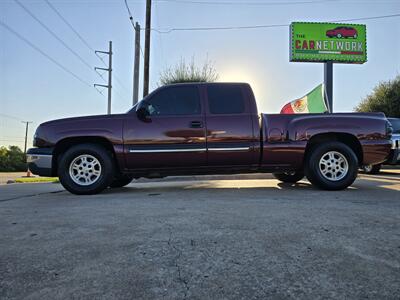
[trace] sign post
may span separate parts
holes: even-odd
[[[326,95],[326,103],[331,113],[333,112],[333,63],[362,64],[367,61],[366,26],[359,24],[318,23],[298,22],[293,22],[290,26],[290,62],[320,62],[324,63],[324,79]]]
[[[328,110],[331,114],[333,111],[333,63],[332,61],[328,61],[324,63],[324,78],[325,96],[326,102],[328,109]]]

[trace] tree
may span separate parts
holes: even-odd
[[[214,66],[207,60],[202,67],[198,67],[195,63],[193,57],[190,63],[188,63],[183,59],[176,65],[172,68],[168,68],[160,74],[160,85],[164,85],[176,83],[193,82],[213,82],[218,79],[218,75],[215,70]]]
[[[384,112],[387,117],[400,117],[400,74],[395,79],[384,82],[379,83],[373,90],[373,92],[364,99],[361,102],[355,109],[358,112]]]
[[[26,156],[18,146],[10,146],[7,148],[3,146],[4,147],[0,147],[0,171],[3,172],[7,172],[26,171]]]

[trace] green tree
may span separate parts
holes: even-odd
[[[373,92],[364,99],[361,102],[355,109],[358,112],[384,112],[387,117],[400,117],[400,74],[395,79],[384,82],[379,83],[373,90]]]
[[[26,169],[26,156],[18,146],[10,146],[7,148],[3,146],[4,147],[0,147],[0,171],[3,172],[8,172],[25,171]]]
[[[218,79],[218,75],[212,63],[207,60],[202,67],[196,66],[193,57],[190,63],[188,63],[183,59],[176,65],[172,68],[170,67],[163,71],[160,75],[160,85],[164,85],[176,83],[195,82],[213,82]]]

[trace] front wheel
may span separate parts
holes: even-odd
[[[79,195],[92,194],[100,193],[102,191],[110,185],[114,176],[114,167],[111,155],[108,151],[99,145],[91,144],[79,144],[68,149],[61,157],[58,164],[58,174],[60,182],[69,192]]]
[[[328,143],[322,144],[312,149],[305,162],[306,167],[305,169],[305,173],[309,181],[314,185],[322,189],[329,190],[341,190],[346,188],[354,182],[357,176],[358,170],[358,160],[353,150],[345,144],[338,142],[332,142]]]
[[[277,173],[273,173],[273,176],[277,179],[282,182],[289,183],[295,183],[299,181],[304,178],[304,173],[302,172],[296,171],[298,172],[293,171],[291,172]]]

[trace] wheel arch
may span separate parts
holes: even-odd
[[[310,153],[315,146],[325,142],[330,142],[334,141],[341,142],[349,147],[353,150],[356,155],[358,160],[358,164],[361,165],[363,161],[363,152],[361,144],[357,138],[357,137],[352,134],[348,133],[340,132],[332,132],[328,133],[322,133],[314,135],[308,140],[306,147],[305,154],[306,159]]]
[[[98,136],[81,136],[77,137],[70,137],[62,139],[55,144],[53,152],[52,171],[53,176],[56,176],[58,168],[59,159],[67,150],[76,145],[83,144],[90,144],[99,145],[105,148],[112,156],[113,161],[117,170],[119,170],[120,167],[116,158],[115,150],[112,143],[106,138]]]

